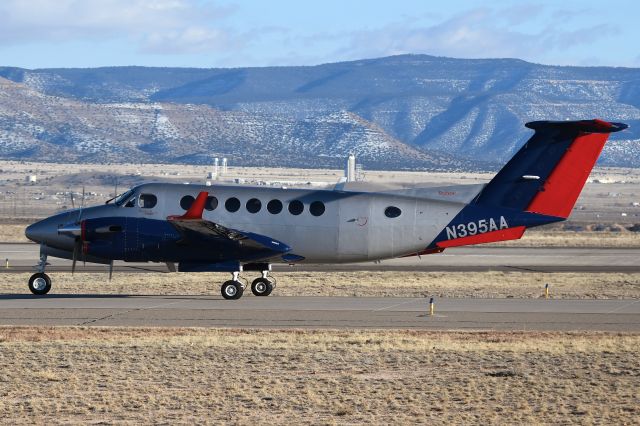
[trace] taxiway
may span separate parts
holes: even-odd
[[[133,326],[230,327],[263,328],[379,328],[469,330],[611,331],[640,332],[640,300],[563,300],[541,299],[440,299],[435,301],[435,315],[429,315],[429,298],[283,297],[273,296],[262,298],[247,296],[234,302],[211,296],[138,296],[66,295],[54,294],[41,297],[26,295],[0,295],[0,325],[16,325]]]

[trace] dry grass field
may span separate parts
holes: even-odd
[[[194,424],[406,424],[425,423],[448,424],[474,423],[489,424],[638,424],[640,420],[640,334],[561,333],[488,333],[474,332],[239,330],[197,329],[30,328],[0,327],[0,417],[5,424]]]
[[[519,272],[357,272],[289,272],[275,273],[278,283],[273,295],[282,296],[352,296],[363,297],[370,296],[391,297],[462,297],[495,298],[503,297],[530,298],[542,297],[545,283],[549,283],[551,298],[640,298],[640,273],[553,273]],[[229,278],[229,274],[213,273],[184,274],[180,273],[116,273],[110,283],[106,279],[106,274],[92,273],[55,273],[53,286],[50,294],[111,294],[152,295],[219,295],[220,283]],[[30,273],[8,273],[0,275],[0,294],[30,293],[26,286]],[[248,290],[244,297],[253,297]]]

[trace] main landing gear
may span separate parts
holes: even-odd
[[[47,264],[47,258],[46,254],[41,254],[39,263],[38,264],[38,272],[32,275],[29,280],[28,285],[29,289],[33,294],[38,295],[45,295],[50,291],[51,287],[51,280],[49,276],[44,272]]]
[[[236,300],[242,297],[244,291],[248,283],[248,282],[243,283],[240,281],[239,272],[233,272],[233,278],[230,280],[223,283],[221,287],[221,293],[224,299],[231,300]],[[269,271],[264,269],[262,272],[262,276],[254,280],[251,285],[251,291],[256,296],[268,296],[273,290],[276,284],[276,280],[268,275]]]

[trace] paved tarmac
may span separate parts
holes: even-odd
[[[40,297],[24,295],[0,295],[0,325],[141,326],[234,327],[263,328],[338,328],[342,329],[371,328],[469,330],[609,331],[640,332],[640,300],[568,300],[536,299],[435,299],[435,316],[428,315],[429,306],[426,298],[283,297],[273,296],[259,298],[246,294],[238,301],[229,301],[213,296],[153,296],[49,295]]]
[[[443,253],[424,256],[386,260],[379,263],[369,262],[365,263],[320,265],[302,264],[291,267],[287,265],[274,265],[274,271],[355,271],[359,270],[372,271],[458,271],[462,272],[487,271],[584,272],[640,272],[640,248],[606,248],[536,247],[532,248],[524,247],[502,248],[496,247],[473,246],[448,249]],[[32,272],[38,259],[39,246],[31,243],[0,243],[0,272]],[[168,272],[165,264],[115,262],[114,272]],[[63,259],[49,258],[48,272],[70,271],[72,261]],[[77,271],[104,272],[107,266],[78,262]],[[9,259],[10,268],[4,268],[3,259]]]

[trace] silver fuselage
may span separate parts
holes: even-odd
[[[218,200],[217,208],[203,211],[203,218],[229,228],[265,235],[283,242],[292,248],[292,253],[304,257],[308,263],[333,263],[354,262],[392,258],[420,252],[426,248],[457,214],[477,195],[484,185],[472,185],[407,189],[379,192],[277,188],[261,186],[215,185],[211,186],[152,183],[136,187],[130,199],[134,200],[131,206],[110,204],[84,208],[81,214],[82,219],[117,216],[140,217],[165,221],[168,216],[183,214],[185,210],[180,206],[180,200],[187,195],[195,197],[203,190]],[[47,246],[68,250],[73,250],[73,238],[57,234],[56,229],[63,225],[75,221],[81,212],[75,210],[50,217],[32,226],[33,236],[40,230],[48,234],[38,236]],[[154,194],[158,203],[152,208],[144,208],[139,201],[140,194]],[[305,205],[302,214],[294,215],[289,212],[288,205],[292,200],[299,200]],[[266,210],[270,200],[280,200],[283,205],[282,211],[275,215]],[[308,207],[315,201],[321,201],[325,207],[324,214],[313,216]],[[235,212],[227,211],[224,203],[233,196],[240,201],[240,209]],[[260,199],[261,207],[257,213],[250,213],[246,207],[247,200]],[[385,216],[385,209],[391,206],[399,208],[402,213],[392,218]]]

